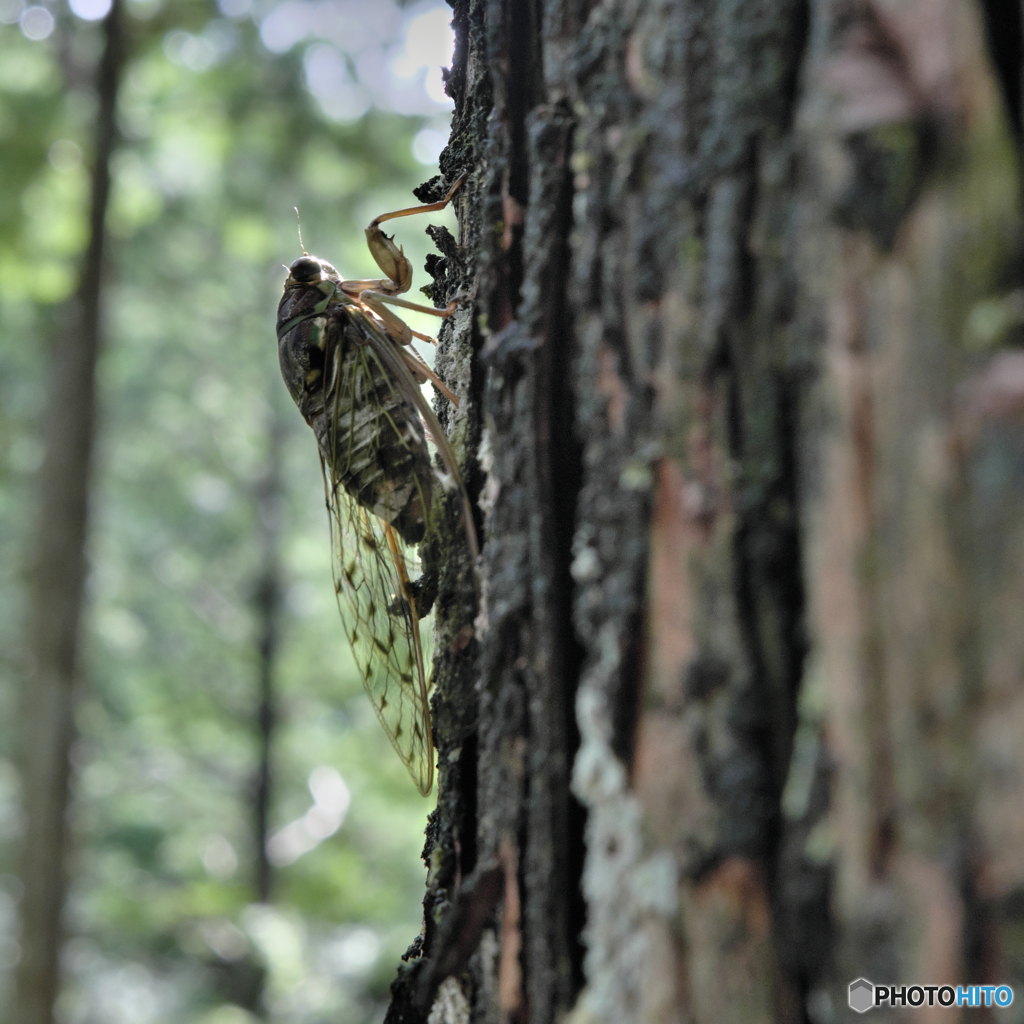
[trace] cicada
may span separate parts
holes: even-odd
[[[477,551],[472,515],[453,450],[419,385],[431,379],[451,403],[457,399],[410,346],[413,336],[422,337],[386,306],[392,305],[450,317],[458,302],[438,311],[398,297],[411,286],[412,265],[379,224],[391,219],[443,209],[462,182],[461,177],[441,202],[395,211],[376,218],[366,230],[368,246],[385,279],[345,281],[329,262],[305,253],[291,264],[276,316],[280,363],[286,386],[317,439],[331,529],[333,577],[341,620],[360,675],[381,725],[423,795],[432,789],[434,755],[420,622],[433,600],[431,588],[419,577],[416,549],[428,530],[436,480],[459,492],[467,539],[474,559]],[[446,472],[435,473],[426,441],[434,443]]]

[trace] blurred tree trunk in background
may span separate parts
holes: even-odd
[[[482,604],[477,622],[464,564],[442,581],[436,722],[440,800],[429,830],[425,941],[395,985],[389,1020],[474,1021],[670,1022],[826,1021],[846,1016],[849,981],[1024,984],[1024,744],[1024,291],[1020,290],[1020,183],[1010,124],[1020,125],[1020,11],[989,5],[998,60],[988,55],[983,9],[965,0],[813,0],[589,3],[456,0],[453,135],[440,163],[447,180],[472,172],[457,200],[461,239],[436,231],[435,300],[461,290],[475,298],[444,327],[437,366],[468,398],[450,426],[483,513]]]
[[[102,285],[105,250],[105,222],[110,186],[110,159],[114,146],[116,101],[123,56],[120,2],[115,0],[104,22],[104,49],[96,71],[97,114],[95,126],[88,241],[76,294],[57,323],[57,333],[48,349],[40,345],[40,357],[49,359],[49,396],[44,418],[45,455],[39,474],[35,543],[29,562],[29,600],[26,647],[31,653],[31,671],[25,683],[20,759],[24,824],[21,861],[20,948],[13,1017],[16,1024],[51,1024],[58,987],[61,917],[66,891],[68,840],[69,755],[74,738],[73,707],[78,675],[88,527],[88,501],[95,422],[95,378],[102,331]]]
[[[283,489],[283,445],[286,426],[280,408],[278,383],[275,378],[268,402],[268,415],[266,473],[259,486],[256,503],[259,517],[261,560],[260,574],[254,589],[254,602],[257,622],[258,696],[256,720],[259,755],[253,795],[254,827],[253,831],[256,899],[262,903],[270,900],[273,877],[267,846],[270,829],[270,814],[273,791],[273,745],[276,722],[277,661],[281,635],[283,591],[281,552]]]

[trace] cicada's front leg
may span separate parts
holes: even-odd
[[[401,247],[395,245],[393,237],[385,235],[379,224],[389,220],[445,209],[468,175],[464,172],[440,202],[420,205],[384,214],[374,219],[365,231],[368,246],[375,261],[389,279],[376,282],[365,282],[366,286],[378,285],[377,290],[392,297],[408,291],[412,278],[412,268]],[[402,302],[397,304],[412,308],[417,308]]]
[[[396,245],[392,236],[387,236],[379,225],[386,221],[417,214],[444,210],[467,176],[463,173],[441,202],[421,205],[384,214],[374,219],[365,231],[369,249],[376,263],[387,276],[385,279],[344,281],[341,286],[346,293],[356,298],[373,312],[383,323],[391,336],[402,345],[410,345],[413,336],[433,343],[434,339],[414,331],[398,316],[387,308],[388,304],[444,318],[450,316],[457,306],[457,301],[440,310],[397,297],[410,289],[413,272],[411,264],[405,256],[402,247]]]

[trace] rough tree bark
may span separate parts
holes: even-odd
[[[484,527],[479,616],[467,565],[452,553],[439,604],[436,722],[440,802],[428,829],[426,927],[394,986],[389,1021],[676,1022],[830,1021],[847,1015],[847,983],[862,975],[878,983],[1024,982],[1020,922],[1024,878],[1024,627],[1024,377],[1020,181],[1009,121],[1020,116],[1020,14],[990,34],[1003,88],[992,69],[982,8],[965,0],[456,0],[453,136],[440,164],[447,180],[471,171],[457,199],[460,239],[436,231],[435,300],[473,296],[444,328],[437,366],[465,398],[451,426]]]
[[[26,643],[32,666],[24,685],[20,758],[24,827],[19,875],[22,889],[19,912],[21,953],[17,969],[13,1014],[14,1024],[51,1024],[58,987],[62,913],[67,877],[69,758],[74,735],[73,706],[79,671],[80,628],[86,570],[85,551],[88,523],[88,494],[95,419],[95,374],[102,330],[102,285],[106,236],[104,225],[110,187],[110,158],[114,147],[116,100],[123,53],[120,1],[115,0],[103,26],[105,43],[96,78],[97,105],[88,237],[77,292],[67,308],[50,351],[50,387],[44,421],[45,453],[39,476],[37,534],[30,562]]]

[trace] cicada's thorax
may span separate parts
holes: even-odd
[[[333,486],[341,486],[365,509],[394,527],[406,543],[417,544],[424,536],[431,497],[432,469],[420,416],[412,402],[403,396],[376,357],[368,333],[376,329],[362,311],[340,300],[329,302],[319,315],[302,320],[279,338],[279,356],[282,375],[297,406],[315,434]],[[286,289],[278,309],[278,328],[323,304],[326,290],[321,286],[298,283]]]

